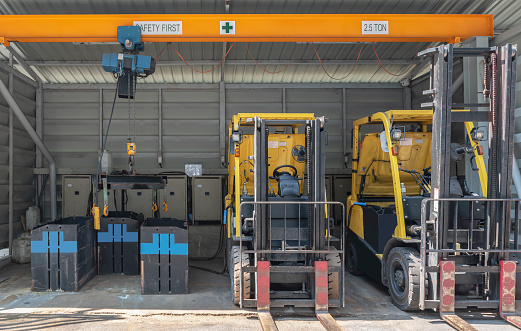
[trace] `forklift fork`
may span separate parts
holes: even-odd
[[[455,261],[440,261],[440,317],[457,330],[468,331],[477,331],[477,329],[462,319],[462,318],[455,314]]]
[[[343,330],[340,326],[334,319],[330,314],[328,310],[328,268],[327,261],[315,261],[314,265],[315,275],[315,312],[318,319],[326,330],[334,331]]]
[[[277,331],[278,329],[271,315],[270,310],[270,261],[257,261],[257,307],[258,316],[261,326],[264,331]]]
[[[515,300],[516,278],[516,261],[500,261],[500,298],[499,311],[500,315],[504,320],[521,329],[521,317],[515,315]]]
[[[457,330],[468,331],[478,330],[455,314],[455,261],[440,261],[440,317]],[[517,328],[521,329],[521,317],[515,315],[515,300],[516,278],[516,261],[500,261],[500,292],[499,313],[502,318]]]
[[[315,281],[315,313],[318,319],[326,330],[331,331],[340,331],[344,330],[340,326],[330,314],[328,310],[328,268],[327,261],[315,261],[314,265]],[[256,289],[257,293],[257,308],[258,318],[264,331],[277,331],[278,329],[274,321],[270,312],[270,261],[257,261],[257,285]]]

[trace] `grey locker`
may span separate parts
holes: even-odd
[[[62,218],[73,216],[86,216],[89,202],[88,200],[91,189],[91,175],[79,175],[74,176],[63,176],[62,189]]]
[[[152,203],[153,199],[153,190],[149,189],[138,190],[134,189],[126,190],[128,196],[128,200],[126,206],[126,211],[131,211],[137,213],[141,213],[144,215],[145,219],[154,217],[154,213],[152,209],[153,205]],[[162,190],[157,190],[157,195],[162,194]],[[157,208],[161,208],[160,204]]]
[[[164,191],[162,190],[158,190],[158,199],[159,203],[158,208],[160,208],[160,216],[163,218],[173,218],[181,220],[187,220],[187,176],[167,176],[167,182],[166,189],[168,209],[167,212],[163,211]]]
[[[222,177],[209,177],[193,177],[192,182],[192,212],[194,221],[220,221],[222,218]]]

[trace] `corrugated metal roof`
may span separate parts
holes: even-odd
[[[361,0],[330,1],[316,0],[289,0],[267,1],[231,0],[230,13],[379,13],[454,14],[481,13],[494,14],[495,30],[506,30],[518,23],[518,13],[521,9],[521,1],[515,0],[374,0],[367,1]],[[316,65],[294,64],[282,73],[270,74],[255,66],[243,43],[236,43],[229,54],[227,60],[245,60],[252,61],[250,65],[226,65],[224,73],[225,81],[231,83],[330,83],[339,81],[329,77],[318,63],[313,47],[309,44],[281,43],[249,43],[248,46],[254,58],[261,61],[312,60]],[[5,14],[62,14],[169,13],[192,14],[225,13],[224,1],[196,0],[185,1],[135,0],[118,1],[90,0],[20,0],[11,2],[0,1],[0,11]],[[28,61],[100,61],[102,53],[119,51],[119,45],[76,45],[69,43],[30,43],[17,45]],[[114,81],[112,75],[105,73],[100,66],[84,65],[45,65],[32,66],[46,83],[108,83]],[[155,74],[143,80],[152,83],[214,83],[220,80],[220,68],[210,73],[200,74],[185,66],[158,66]],[[187,61],[218,60],[222,59],[222,43],[181,43],[175,45]],[[388,74],[378,63],[358,65],[351,74],[340,82],[397,82],[402,78]],[[412,61],[418,48],[418,43],[380,43],[375,46],[380,59]],[[322,60],[355,60],[360,49],[360,44],[318,44],[316,49]],[[324,65],[328,73],[335,78],[343,77],[353,68],[353,64],[345,65]],[[371,44],[366,44],[360,56],[361,60],[377,60]],[[169,46],[160,57],[159,61],[180,61],[178,56]],[[410,65],[406,64],[393,65],[389,64],[384,66],[391,73],[405,73]],[[145,53],[155,57],[162,50],[164,44],[147,44]],[[286,64],[262,66],[269,71],[283,70]],[[203,66],[195,64],[194,69],[201,71],[212,69],[213,65]],[[7,59],[5,50],[0,53],[0,58]],[[419,49],[427,48],[427,43],[420,43]]]

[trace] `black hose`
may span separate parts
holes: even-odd
[[[223,270],[219,272],[220,271],[217,271],[201,267],[192,265],[189,265],[190,268],[192,268],[204,271],[215,274],[223,276],[226,276],[226,269]]]
[[[220,229],[219,240],[218,246],[216,251],[211,257],[195,258],[190,258],[190,260],[195,261],[207,261],[215,259],[221,252],[223,248],[223,233],[224,231]],[[224,225],[222,228],[223,229],[225,229]]]

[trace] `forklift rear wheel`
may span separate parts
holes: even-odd
[[[328,299],[335,300],[340,299],[340,276],[338,272],[332,272],[328,274]],[[329,267],[341,267],[341,259],[339,253],[328,253],[325,258]]]
[[[408,247],[396,247],[391,250],[388,256],[386,266],[389,292],[393,302],[399,309],[406,311],[412,311],[419,310],[419,300],[420,260],[418,250]]]
[[[346,267],[349,273],[354,274],[352,275],[360,276],[364,274],[359,267],[359,258],[355,243],[351,242],[350,241],[346,247]]]
[[[233,269],[233,273],[230,272],[231,282],[231,287],[233,296],[233,300],[234,304],[239,305],[240,303],[240,275],[241,271],[240,262],[242,262],[242,267],[246,267],[250,265],[249,260],[249,255],[246,253],[242,253],[242,261],[240,261],[239,256],[239,246],[232,246],[231,254]],[[250,298],[251,288],[251,273],[244,273],[242,281],[243,285],[243,298],[248,299]]]

